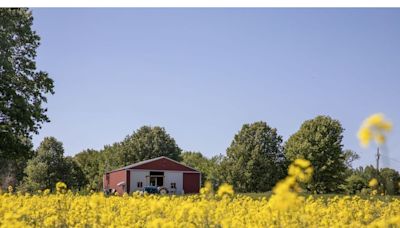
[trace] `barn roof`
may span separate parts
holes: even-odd
[[[149,163],[159,160],[164,159],[166,159],[180,165],[192,170],[192,171],[199,172],[199,173],[201,172],[191,167],[179,162],[165,156],[161,156],[159,157],[142,161],[135,163],[132,164],[124,167],[107,172],[108,173],[122,170],[131,169],[132,169],[139,166]]]

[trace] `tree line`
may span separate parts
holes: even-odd
[[[19,190],[32,192],[43,189],[53,188],[58,181],[65,181],[72,189],[86,191],[90,190],[101,191],[103,178],[105,172],[137,162],[161,156],[165,156],[181,162],[202,172],[202,183],[209,181],[216,187],[225,182],[233,185],[237,192],[263,192],[270,191],[277,182],[286,176],[288,165],[297,158],[303,158],[309,160],[315,169],[311,182],[303,186],[308,192],[317,193],[345,193],[354,194],[368,191],[368,182],[373,178],[377,178],[380,184],[379,189],[387,194],[399,194],[400,175],[397,171],[389,168],[380,169],[378,173],[373,166],[360,167],[355,169],[350,164],[359,157],[354,151],[342,149],[343,129],[339,121],[327,116],[318,116],[313,119],[305,121],[297,132],[290,136],[285,143],[275,128],[269,126],[266,122],[260,121],[244,125],[234,136],[230,145],[226,150],[226,154],[221,154],[208,158],[200,152],[184,151],[179,147],[173,137],[168,134],[164,128],[157,126],[144,126],[125,137],[122,141],[107,145],[101,150],[88,149],[80,152],[71,157],[65,157],[62,143],[53,137],[48,137],[43,140],[31,159],[27,160],[26,165],[16,182]]]
[[[343,130],[339,121],[327,116],[318,116],[303,123],[298,130],[285,143],[275,128],[262,121],[246,124],[234,136],[231,143],[224,153],[208,158],[196,151],[183,151],[163,127],[155,126],[143,126],[121,141],[98,150],[88,149],[78,153],[73,157],[65,156],[62,143],[53,137],[46,137],[37,149],[33,149],[31,139],[33,134],[37,134],[43,123],[50,121],[46,114],[47,110],[44,106],[48,95],[54,94],[54,82],[45,71],[38,70],[36,66],[36,50],[40,43],[40,36],[32,29],[33,19],[31,10],[23,8],[1,8],[0,13],[0,161],[0,180],[1,188],[5,188],[9,185],[16,186],[22,191],[33,191],[54,187],[57,181],[63,181],[76,190],[88,189],[102,190],[102,175],[107,171],[136,162],[160,156],[166,156],[198,169],[202,172],[203,183],[208,180],[215,186],[225,182],[232,184],[237,192],[261,192],[268,191],[282,178],[286,175],[288,165],[297,158],[303,158],[311,161],[315,171],[311,182],[303,187],[311,192],[324,193],[340,192],[355,193],[365,191],[371,178],[378,178],[381,190],[390,194],[398,194],[400,177],[396,170],[385,168],[378,171],[371,166],[352,169],[351,162],[359,157],[354,151],[342,149]]]

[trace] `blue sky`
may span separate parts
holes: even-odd
[[[46,136],[54,136],[63,143],[68,156],[89,148],[101,149],[104,145],[119,141],[142,125],[163,126],[183,150],[199,151],[209,157],[224,152],[243,124],[261,120],[278,129],[285,140],[299,129],[302,122],[321,114],[340,120],[344,128],[344,148],[356,151],[362,157],[355,165],[375,164],[374,148],[362,149],[355,136],[363,119],[372,113],[383,112],[394,124],[382,164],[400,170],[400,88],[400,9],[34,9],[34,27],[42,38],[42,43],[38,51],[38,68],[48,72],[55,81],[56,95],[49,97],[47,106],[51,123],[44,124],[39,135],[34,136],[35,147]]]

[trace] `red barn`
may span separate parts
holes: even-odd
[[[178,194],[191,193],[199,193],[201,182],[201,174],[198,170],[194,169],[167,157],[163,156],[156,158],[147,160],[129,165],[106,173],[103,178],[103,186],[105,190],[115,189],[119,194],[128,193],[141,190],[146,186],[157,186],[167,188],[169,192]]]

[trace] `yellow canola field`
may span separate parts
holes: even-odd
[[[308,198],[298,197],[299,202],[282,211],[276,203],[265,198],[256,199],[246,196],[237,195],[233,197],[226,195],[221,197],[208,195],[176,196],[161,196],[151,195],[147,196],[131,195],[106,197],[101,194],[95,194],[86,196],[76,195],[71,193],[63,194],[35,195],[22,195],[5,193],[0,196],[0,227],[153,227],[364,227],[368,225],[374,227],[400,227],[400,199],[380,200],[373,198],[363,199],[359,197],[334,197],[326,199],[309,197]]]
[[[180,196],[142,195],[136,193],[129,195],[107,197],[100,193],[84,196],[67,191],[67,186],[60,181],[56,186],[57,193],[49,195],[49,189],[34,195],[13,193],[13,188],[9,187],[9,193],[0,194],[0,227],[165,227],[233,227],[365,227],[400,227],[400,202],[398,198],[383,197],[381,201],[375,195],[364,199],[357,196],[313,197],[306,198],[298,194],[301,190],[300,183],[308,182],[312,176],[313,170],[309,161],[298,158],[289,168],[287,177],[276,185],[273,190],[273,195],[269,198],[254,199],[248,196],[234,194],[232,186],[225,184],[221,185],[215,195],[209,182],[198,195]]]

